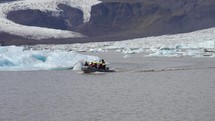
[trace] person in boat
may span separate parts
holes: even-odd
[[[85,60],[84,66],[89,66],[89,63],[86,61]]]
[[[92,62],[88,65],[91,67],[97,68],[97,64],[98,66],[97,62],[93,61],[95,62]]]
[[[94,63],[92,62],[90,62],[89,66],[92,67],[94,66]]]
[[[98,65],[96,61],[93,62],[93,67],[96,68],[97,68],[97,64]]]
[[[106,69],[106,64],[103,58],[99,63],[99,69]]]

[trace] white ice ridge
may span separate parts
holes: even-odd
[[[215,51],[215,28],[211,28],[209,29],[201,30],[193,32],[180,34],[170,35],[165,35],[156,37],[152,37],[133,39],[121,41],[111,42],[105,42],[89,43],[83,44],[61,45],[49,45],[51,46],[43,45],[38,45],[33,47],[34,49],[38,49],[47,48],[54,50],[63,50],[84,51],[97,51],[95,52],[102,51],[115,50],[119,52],[121,52],[125,54],[131,54],[145,52],[149,53],[149,56],[200,56],[205,54],[204,50],[206,49],[210,50]],[[214,53],[209,53],[213,55],[214,57]]]
[[[85,55],[70,51],[53,51],[45,50],[41,51],[25,50],[25,48],[23,47],[9,46],[5,47],[7,46],[3,47],[0,47],[0,71],[10,71],[29,70],[44,70],[63,69],[67,69],[72,68],[78,63],[84,61],[92,61],[99,60],[99,58],[98,57]]]
[[[32,27],[28,26],[20,25],[11,21],[7,19],[7,16],[8,12],[12,11],[21,10],[31,9],[35,9],[43,11],[52,11],[54,15],[55,13],[57,16],[60,11],[57,6],[59,4],[65,4],[82,10],[84,14],[84,21],[86,22],[89,20],[90,16],[91,6],[96,4],[100,2],[97,0],[22,0],[20,1],[11,2],[5,3],[1,3],[0,6],[0,32],[4,32],[29,38],[36,39],[56,38],[60,38],[79,37],[84,37],[81,34],[74,32],[62,30],[51,29],[39,27]]]

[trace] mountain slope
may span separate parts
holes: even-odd
[[[104,0],[100,1],[95,0],[72,0],[74,1],[66,0],[41,0],[37,1],[31,0],[20,1],[0,4],[0,31],[5,32],[0,35],[5,35],[4,33],[9,33],[9,35],[15,35],[30,39],[31,39],[32,44],[43,43],[70,43],[96,41],[112,41],[129,39],[141,37],[156,36],[170,34],[184,33],[207,28],[215,27],[215,1],[211,0],[170,0],[167,2],[164,0]],[[4,43],[7,43],[8,39],[4,39]],[[33,43],[34,39],[40,40]],[[14,36],[10,36],[15,41]]]

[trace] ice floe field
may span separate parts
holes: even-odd
[[[136,39],[120,41],[112,42],[101,42],[81,44],[63,45],[39,45],[31,47],[32,48],[38,50],[46,49],[55,50],[69,50],[76,51],[105,52],[109,50],[114,50],[118,52],[120,52],[124,54],[135,54],[139,53],[146,52],[148,56],[161,56],[170,57],[174,56],[178,57],[181,56],[202,57],[207,55],[213,57],[213,53],[212,51],[214,51],[215,47],[215,28],[211,28],[209,29],[201,30],[193,32],[173,35],[166,35],[155,37],[140,38]],[[211,51],[212,53],[205,53],[209,51]]]

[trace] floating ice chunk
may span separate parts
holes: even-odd
[[[83,64],[83,61],[80,61],[78,62],[74,65],[73,70],[78,71],[80,71]]]
[[[99,58],[98,57],[85,55],[70,51],[71,52],[65,51],[54,51],[46,50],[36,51],[30,50],[26,50],[22,47],[11,46],[7,47],[0,47],[0,69],[1,71],[18,70],[46,70],[62,68],[72,68],[79,62],[84,60],[89,61],[99,60]]]

